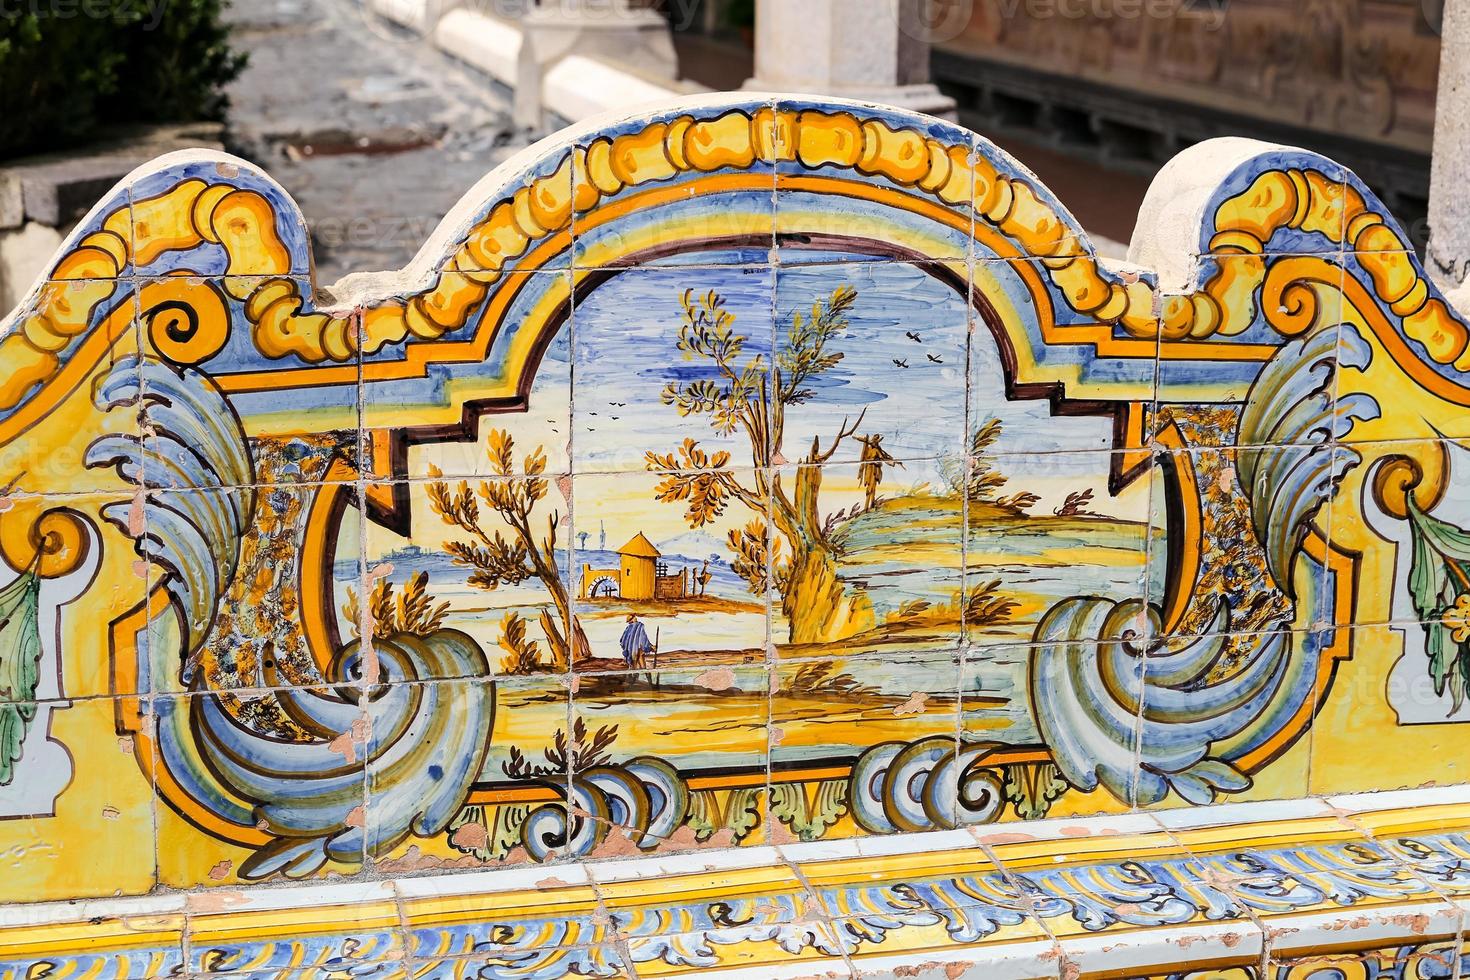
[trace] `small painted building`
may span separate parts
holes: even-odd
[[[687,568],[670,574],[667,564],[660,561],[661,553],[641,531],[619,550],[620,562],[618,569],[597,569],[586,563],[582,568],[580,597],[584,599],[613,598],[636,601],[685,599],[691,594],[693,577]]]
[[[641,531],[618,551],[620,558],[620,598],[631,600],[647,600],[655,598],[658,560],[662,555]]]

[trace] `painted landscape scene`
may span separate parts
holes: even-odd
[[[367,566],[379,570],[370,601],[392,605],[410,591],[446,625],[473,635],[514,683],[501,696],[529,701],[511,712],[522,727],[566,728],[566,701],[545,697],[533,678],[576,675],[576,710],[620,733],[619,753],[650,750],[634,733],[719,731],[713,743],[659,744],[658,752],[704,769],[764,765],[766,712],[786,733],[779,757],[798,761],[881,740],[897,709],[921,696],[922,711],[903,714],[905,739],[954,729],[956,712],[988,738],[1020,743],[1035,739],[1026,705],[1026,645],[1045,610],[1069,595],[1143,596],[1150,555],[1150,488],[1147,474],[1115,497],[1108,490],[1112,418],[1053,417],[1047,400],[1007,401],[1000,355],[986,326],[933,270],[894,263],[847,262],[832,260],[774,270],[717,265],[629,270],[585,297],[547,357],[571,365],[570,438],[578,468],[569,475],[549,473],[547,448],[567,439],[542,421],[564,400],[565,375],[543,370],[524,414],[486,416],[480,430],[485,459],[476,476],[438,475],[412,486],[412,537],[370,527]],[[345,559],[337,566],[343,603],[357,563]]]

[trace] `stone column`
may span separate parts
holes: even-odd
[[[1430,271],[1442,289],[1452,290],[1464,285],[1470,268],[1470,0],[1445,0],[1441,36],[1441,55],[1428,217],[1430,229],[1428,256]]]
[[[756,75],[744,85],[749,90],[835,96],[898,105],[954,120],[956,103],[929,83],[929,46],[923,20],[927,0],[758,0],[756,31]]]
[[[571,56],[614,63],[644,79],[671,82],[678,77],[678,62],[668,22],[654,10],[623,0],[561,0],[532,7],[518,25],[523,30],[512,114],[516,124],[540,130],[545,124],[545,102],[543,88],[548,72],[561,61]]]

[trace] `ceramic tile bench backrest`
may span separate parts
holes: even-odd
[[[1459,783],[1470,677],[1470,326],[1426,276],[1401,229],[1357,177],[1317,154],[1236,139],[1185,152],[1153,184],[1126,264],[1101,261],[1067,209],[1022,166],[970,131],[884,107],[757,96],[701,99],[557,134],[473,187],[407,269],[315,284],[306,222],[285,191],[249,163],[210,152],[168,155],[139,170],[97,205],[0,332],[0,847],[9,855],[0,900],[26,902],[471,868],[575,864],[612,858]]]

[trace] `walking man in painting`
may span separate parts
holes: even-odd
[[[635,613],[627,616],[627,623],[620,640],[621,652],[628,668],[632,669],[643,666],[645,655],[652,652],[654,648],[644,626]]]

